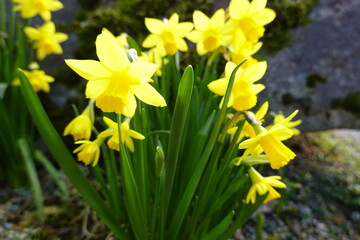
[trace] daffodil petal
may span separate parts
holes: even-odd
[[[145,137],[141,134],[133,130],[129,130],[128,133],[130,137],[141,140],[145,139]]]
[[[240,19],[247,13],[248,9],[250,6],[250,4],[248,0],[232,0],[229,5],[229,9],[230,17],[233,19],[239,20]]]
[[[196,49],[199,55],[203,55],[207,53],[207,51],[204,47],[204,44],[201,42],[200,42],[196,45]]]
[[[251,65],[244,70],[244,74],[243,78],[246,82],[251,83],[253,83],[259,80],[263,77],[265,73],[267,68],[267,64],[266,61],[261,61],[263,62],[258,62],[254,64]]]
[[[98,36],[95,43],[96,45],[96,52],[98,57],[101,62],[102,63],[111,69],[115,71],[118,70],[122,70],[126,68],[129,64],[130,63],[126,54],[121,48],[114,37],[109,34],[103,33],[102,33],[98,35]]]
[[[125,105],[123,114],[127,117],[131,117],[134,116],[137,106],[137,103],[135,98],[133,94],[129,93],[128,96],[126,105]]]
[[[191,41],[195,43],[197,43],[201,41],[203,36],[204,35],[200,32],[196,30],[195,30],[191,32],[185,37],[187,38]]]
[[[173,13],[168,21],[167,25],[168,27],[168,28],[172,29],[176,27],[178,25],[179,21],[179,15],[177,13]]]
[[[229,79],[227,78],[220,78],[222,79],[215,80],[208,84],[208,88],[214,93],[220,96],[224,96],[226,92],[227,87],[229,82]]]
[[[189,22],[183,22],[181,23],[180,23],[175,27],[174,34],[176,37],[183,38],[193,29],[193,24]]]
[[[275,11],[271,10],[273,9],[266,8],[261,11],[253,15],[252,18],[258,25],[263,26],[271,22],[275,19],[276,15]]]
[[[164,98],[158,93],[154,87],[153,87],[148,83],[140,83],[140,84],[132,86],[131,87],[132,90],[136,97],[147,104],[155,106],[159,106],[161,107],[166,106],[166,103]]]
[[[55,36],[54,37],[57,42],[63,42],[67,40],[68,39],[68,35],[64,33],[55,33]]]
[[[131,63],[128,70],[128,74],[132,76],[134,76],[138,79],[142,81],[148,82],[154,74],[156,71],[158,67],[158,65],[152,63],[146,62],[134,62],[132,63]]]
[[[227,64],[225,66],[225,76],[229,78],[230,78],[231,75],[233,71],[236,67],[236,64],[232,62],[227,62]],[[236,75],[239,76],[240,76],[242,71],[243,71],[240,67],[237,71]]]
[[[113,129],[117,129],[118,127],[117,123],[112,120],[109,118],[104,116],[103,119],[103,120],[107,125],[109,128]]]
[[[89,81],[93,80],[97,80],[107,78],[111,76],[111,72],[106,69],[100,62],[93,60],[82,60],[69,59],[65,60],[65,63],[79,75],[85,79],[89,80]]]
[[[210,21],[208,17],[202,11],[196,10],[195,10],[193,14],[193,18],[195,29],[200,31],[204,31],[206,30],[208,26]]]
[[[148,35],[144,41],[143,40],[142,46],[146,48],[151,48],[155,46],[161,41],[161,37],[157,35],[151,34],[149,36]]]
[[[86,86],[85,94],[87,98],[94,99],[101,95],[106,89],[108,87],[109,81],[107,80],[97,80],[95,81],[89,81]]]
[[[268,0],[253,0],[250,5],[248,12],[249,15],[251,15],[264,9],[266,5],[267,1]]]
[[[40,34],[39,30],[36,29],[32,27],[24,27],[24,31],[27,36],[31,39],[38,39],[40,35]]]
[[[188,46],[185,40],[181,38],[176,38],[176,45],[178,49],[179,50],[184,52],[188,51]]]
[[[125,140],[125,144],[130,151],[133,152],[134,152],[134,145],[133,141],[130,137],[126,137]]]
[[[164,22],[158,19],[152,18],[145,18],[145,24],[148,29],[151,33],[159,35],[160,34],[164,31],[164,26],[165,26]]]
[[[225,21],[225,13],[224,9],[221,9],[217,10],[211,18],[210,20],[212,27],[217,28],[222,27]]]

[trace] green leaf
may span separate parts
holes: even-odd
[[[194,194],[206,165],[216,142],[218,138],[218,134],[226,116],[227,105],[229,100],[233,84],[235,80],[235,76],[237,69],[246,61],[242,61],[233,71],[231,75],[227,90],[225,96],[223,105],[220,111],[217,115],[217,120],[216,125],[209,139],[209,141],[200,159],[197,164],[193,173],[191,177],[188,181],[188,183],[184,193],[178,205],[174,216],[171,223],[169,232],[171,239],[176,239],[179,232],[185,216],[187,212]]]
[[[141,49],[137,43],[133,38],[128,35],[126,38],[130,48],[134,48],[137,52],[138,56],[141,56],[142,54],[142,53]]]
[[[172,189],[176,171],[177,163],[178,158],[186,121],[190,104],[192,92],[194,81],[193,70],[191,66],[188,66],[185,71],[180,82],[173,116],[171,125],[169,143],[167,152],[167,156],[165,160],[165,177],[163,197],[162,222],[164,227],[168,214],[168,210],[169,204],[171,197]]]
[[[0,100],[3,99],[7,88],[8,88],[8,84],[6,83],[0,83]]]
[[[32,152],[28,143],[25,139],[19,139],[18,142],[19,148],[25,164],[34,196],[35,204],[37,208],[38,212],[38,217],[40,222],[43,223],[45,219],[44,220],[43,205],[43,196],[40,183],[34,163],[34,158],[33,160]]]
[[[37,150],[35,150],[34,155],[37,160],[42,164],[48,173],[53,179],[55,183],[58,187],[62,194],[65,199],[68,199],[69,193],[66,185],[64,181],[57,170],[46,157],[41,151]]]
[[[231,211],[225,218],[208,233],[203,237],[202,236],[201,240],[214,240],[218,239],[219,236],[224,233],[229,226],[230,222],[231,221],[234,214],[234,211]]]
[[[44,141],[52,154],[78,191],[111,230],[121,239],[129,239],[128,235],[119,227],[119,224],[111,210],[106,207],[101,197],[91,185],[89,180],[85,176],[83,172],[79,168],[71,154],[68,150],[49,119],[38,97],[23,72],[20,69],[19,76],[21,83],[21,89],[23,93],[26,104],[40,133]]]

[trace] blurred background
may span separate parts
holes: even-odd
[[[267,88],[260,94],[260,98],[269,99],[272,113],[282,112],[287,116],[295,109],[299,109],[298,117],[303,121],[299,128],[303,133],[289,142],[299,156],[281,172],[288,186],[282,193],[282,198],[262,206],[247,225],[235,234],[234,239],[360,239],[360,73],[360,0],[268,0],[268,7],[276,10],[277,18],[265,28],[264,47],[254,58],[268,61],[268,71],[261,81]],[[144,17],[167,18],[174,12],[179,12],[180,21],[192,21],[192,11],[199,9],[211,16],[217,8],[226,8],[230,1],[220,0],[61,0],[65,8],[52,14],[58,30],[69,35],[69,39],[63,43],[64,54],[59,56],[51,55],[45,60],[45,71],[57,80],[52,84],[50,94],[39,93],[52,120],[61,133],[74,114],[70,104],[75,104],[81,110],[86,104],[83,97],[85,82],[65,65],[63,60],[68,58],[85,59],[96,59],[94,40],[104,26],[116,35],[126,32],[141,43],[148,33],[144,24]],[[25,190],[15,190],[4,184],[0,192],[0,239],[104,239],[106,235],[99,234],[99,229],[87,228],[88,222],[96,224],[98,220],[76,193],[72,194],[73,201],[62,211],[59,194],[51,182],[46,182],[47,176],[42,176],[44,183],[45,202],[47,214],[51,216],[44,226],[34,226],[32,222],[34,211],[30,194]],[[196,64],[197,58],[190,58],[192,64]],[[37,24],[36,18],[32,25]],[[44,144],[39,140],[39,145]]]

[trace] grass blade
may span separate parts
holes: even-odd
[[[33,191],[35,202],[35,204],[37,208],[38,214],[38,218],[41,223],[43,223],[45,219],[44,220],[43,203],[43,196],[40,183],[35,166],[34,161],[32,154],[32,152],[28,143],[25,139],[19,139],[18,142],[19,148],[26,167],[27,172],[29,177],[30,184]]]

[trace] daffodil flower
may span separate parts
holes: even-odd
[[[83,139],[89,140],[91,136],[92,127],[94,120],[94,118],[93,101],[90,101],[88,105],[81,114],[73,119],[66,127],[63,134],[65,136],[71,134],[73,137],[75,141]]]
[[[50,76],[45,74],[45,72],[41,70],[35,69],[36,70],[27,71],[23,70],[21,71],[25,74],[33,88],[36,92],[43,91],[47,93],[51,92],[50,91],[50,87],[49,83],[54,82],[54,78]],[[13,85],[20,85],[20,83],[19,79],[17,79],[13,81]]]
[[[59,43],[66,41],[68,37],[65,33],[55,32],[55,25],[52,21],[44,23],[40,28],[26,27],[24,28],[24,32],[32,43],[37,52],[37,58],[40,60],[44,59],[47,55],[54,54],[62,54],[63,52],[61,45]]]
[[[97,165],[100,155],[100,147],[104,140],[104,138],[97,138],[96,140],[92,141],[87,140],[83,140],[75,142],[75,144],[81,144],[80,146],[73,151],[73,153],[77,153],[77,157],[79,161],[83,162],[85,165],[89,165],[91,162],[93,167]]]
[[[240,133],[238,140],[239,141],[245,137],[245,136],[254,137],[256,136],[256,134],[254,130],[250,124],[246,121],[245,122],[242,130]],[[269,103],[266,101],[254,115],[254,117],[260,121],[263,121],[263,119],[268,111]],[[231,135],[234,135],[237,130],[238,127],[232,127],[227,130],[227,133]]]
[[[218,9],[210,19],[202,12],[198,10],[194,11],[193,18],[195,29],[190,33],[186,36],[191,42],[197,43],[196,48],[199,55],[203,55],[209,52],[213,52],[221,46],[225,46],[230,40],[229,36],[223,34],[222,35],[220,31],[224,24],[225,20],[225,13],[224,9]]]
[[[19,4],[14,7],[15,12],[16,11],[20,11],[23,18],[31,18],[37,15],[38,14],[42,17],[44,21],[50,21],[51,19],[51,11],[55,11],[59,10],[63,8],[63,4],[60,1],[56,0],[12,0],[13,2]]]
[[[286,188],[286,186],[283,182],[279,181],[282,178],[279,176],[274,176],[264,177],[252,167],[249,167],[248,172],[250,176],[252,182],[252,186],[251,186],[246,198],[246,202],[247,204],[251,202],[253,204],[255,203],[257,194],[258,195],[263,195],[269,192],[268,196],[267,197],[264,201],[264,203],[266,203],[273,200],[281,197],[281,196],[274,188],[274,187],[279,188]]]
[[[299,135],[300,133],[300,132],[296,127],[302,123],[302,120],[290,121],[297,115],[298,111],[299,110],[296,110],[289,116],[287,118],[282,114],[281,113],[275,116],[273,121],[275,125],[276,124],[280,124],[288,128],[293,132],[293,136]]]
[[[130,62],[125,52],[119,45],[113,35],[103,32],[96,38],[96,51],[100,61],[90,60],[65,60],[66,64],[82,77],[88,81],[85,94],[87,98],[96,99],[96,106],[105,112],[114,112],[118,114],[123,114],[128,117],[132,117],[134,115],[137,105],[135,97],[148,104],[161,107],[166,106],[165,100],[149,83],[153,74],[157,69],[157,65],[146,62]]]
[[[278,169],[288,164],[289,161],[295,158],[296,154],[283,144],[281,141],[288,139],[292,136],[292,131],[285,127],[280,124],[276,124],[268,130],[260,126],[261,132],[255,137],[246,140],[240,143],[239,149],[246,149],[242,157],[243,158],[250,154],[254,155],[259,154],[258,149],[261,148],[261,150],[265,152],[270,162],[271,168]]]
[[[246,59],[248,60],[241,66],[244,68],[253,64],[257,62],[258,61],[251,56],[260,50],[259,49],[262,47],[262,42],[253,43],[249,41],[246,41],[246,39],[241,40],[239,37],[229,48],[229,50],[231,58],[231,62],[234,62],[235,64],[239,64]]]
[[[144,41],[142,45],[146,48],[152,48],[156,46],[159,47],[162,52],[170,55],[174,55],[179,50],[184,52],[188,51],[188,47],[186,42],[184,39],[187,34],[193,29],[193,24],[190,22],[185,22],[179,23],[179,15],[175,13],[171,15],[169,20],[162,21],[157,19],[151,18],[145,18],[145,24],[148,29],[151,33]]]
[[[261,84],[253,84],[257,81],[262,78],[265,73],[267,66],[266,62],[262,61],[254,64],[244,69],[240,67],[236,73],[234,84],[231,93],[229,102],[227,108],[232,106],[235,110],[240,111],[247,110],[255,106],[257,102],[257,94],[265,88],[265,86]],[[230,77],[232,72],[236,66],[233,62],[228,62],[225,67],[225,77],[214,81],[208,84],[208,88],[214,93],[220,96],[224,96],[229,82]],[[223,97],[220,103],[221,108],[224,99]]]
[[[115,150],[120,151],[119,143],[118,124],[106,117],[103,117],[104,122],[108,125],[109,129],[106,130],[102,132],[98,135],[98,137],[103,138],[110,137],[110,138],[107,143],[110,148]],[[121,125],[120,131],[121,133],[121,137],[122,143],[126,145],[128,149],[132,152],[134,152],[134,144],[132,138],[142,140],[146,138],[141,134],[131,129],[130,128],[129,123],[128,121],[124,121]]]
[[[242,38],[241,35],[246,39],[251,42],[255,42],[262,37],[265,31],[264,26],[269,23],[273,21],[276,15],[272,9],[266,8],[267,0],[253,0],[250,4],[249,0],[231,0],[229,5],[229,9],[230,19],[226,23],[223,29],[223,33],[233,36],[232,43],[236,42],[239,37]]]

